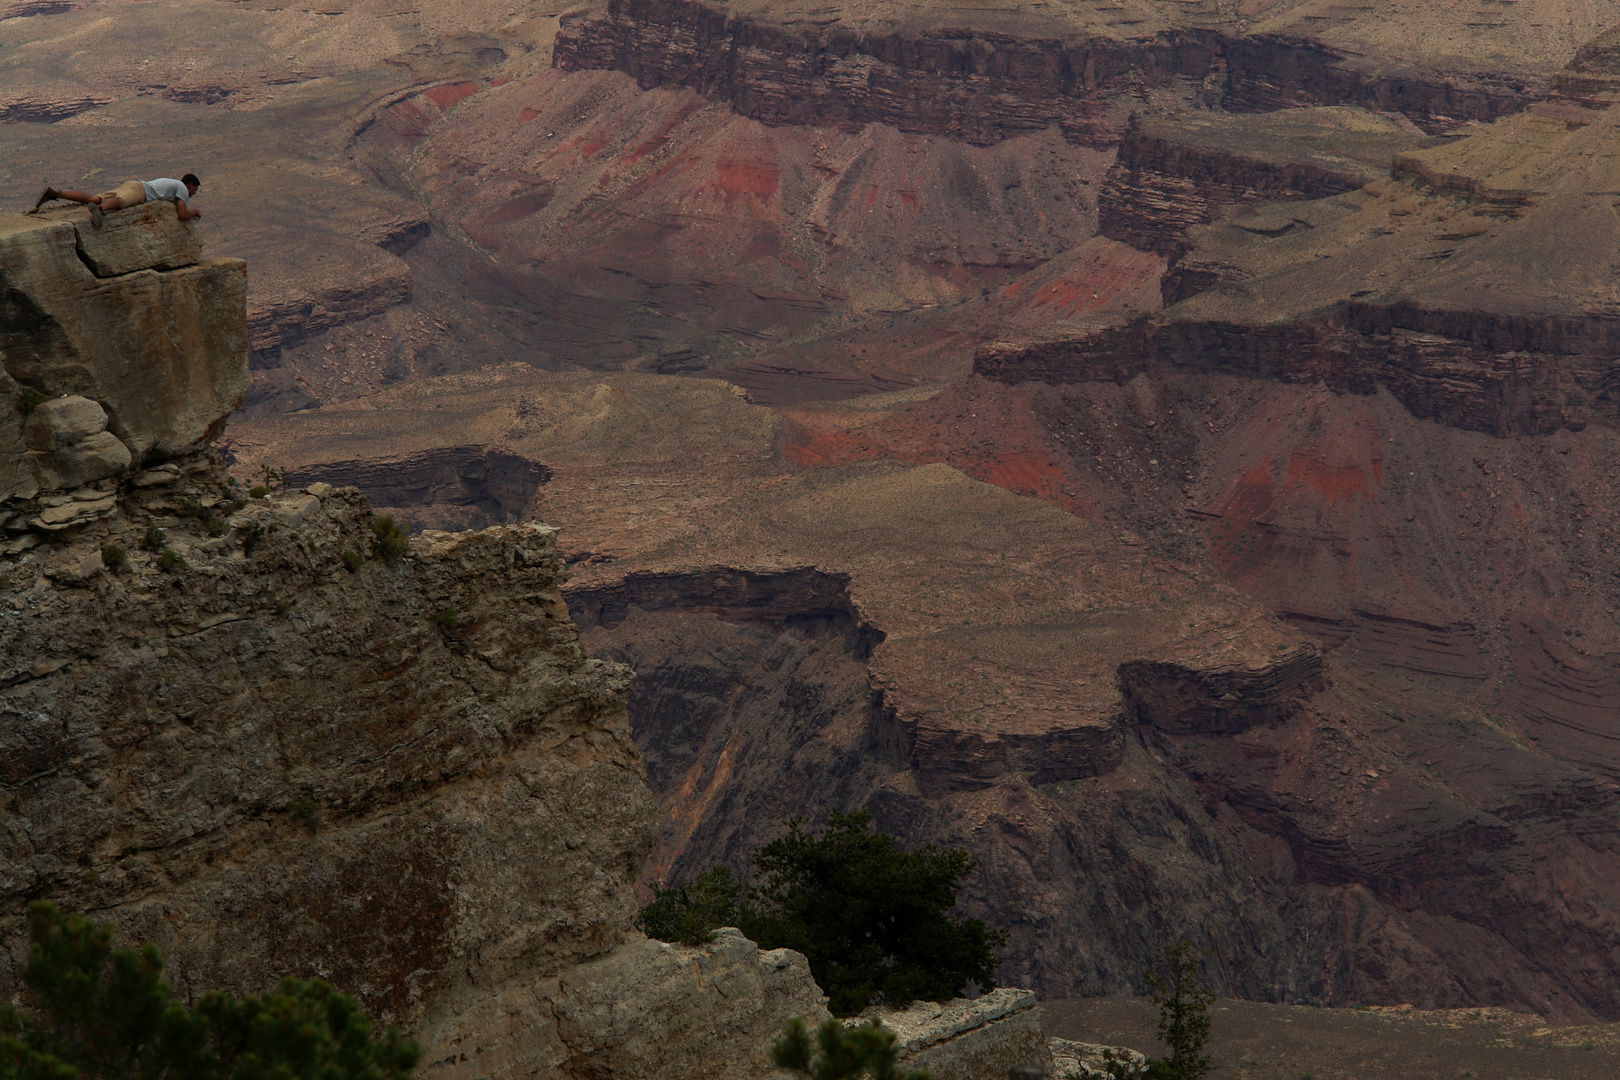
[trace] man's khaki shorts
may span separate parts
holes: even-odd
[[[100,198],[104,200],[112,198],[119,198],[126,207],[145,203],[145,188],[141,181],[132,180],[121,184],[114,190],[101,193]]]

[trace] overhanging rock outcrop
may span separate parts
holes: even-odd
[[[0,449],[16,446],[26,421],[24,391],[50,398],[72,395],[98,403],[107,416],[105,430],[125,445],[134,464],[177,456],[199,448],[240,400],[247,384],[246,267],[240,259],[201,259],[202,246],[195,222],[180,223],[169,203],[155,203],[108,214],[100,230],[91,225],[86,209],[74,209],[39,215],[0,214],[0,394],[22,407],[0,410]],[[30,498],[54,482],[6,453],[0,453],[0,498]]]

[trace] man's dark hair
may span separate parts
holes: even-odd
[[[181,183],[200,188],[200,179],[193,173],[187,172],[181,179]]]

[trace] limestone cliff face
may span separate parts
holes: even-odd
[[[158,207],[151,218],[110,214],[105,232],[68,222],[4,221],[6,415],[11,426],[0,464],[9,485],[0,583],[0,932],[16,947],[25,901],[42,896],[113,921],[125,938],[156,942],[179,993],[263,991],[284,975],[321,976],[360,996],[374,1019],[404,1026],[425,1044],[424,1077],[753,1076],[766,1069],[761,1049],[791,1015],[820,1016],[822,999],[797,953],[762,953],[740,937],[693,951],[650,942],[633,930],[634,883],[657,832],[657,814],[627,722],[628,668],[587,658],[558,589],[565,577],[551,527],[530,523],[471,533],[424,533],[393,559],[376,555],[375,515],[358,491],[319,483],[241,498],[204,442],[236,401],[247,372],[240,262],[155,268],[195,252],[195,235]],[[127,328],[147,327],[136,350]],[[91,264],[119,271],[96,279]]]

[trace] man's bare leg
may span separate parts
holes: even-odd
[[[75,190],[60,191],[53,188],[47,188],[36,203],[37,208],[47,202],[58,199],[84,204],[101,205],[104,210],[121,208],[122,204],[120,200],[103,200],[101,196]],[[107,206],[108,201],[118,203],[116,207]]]
[[[101,196],[75,190],[59,191],[48,186],[37,200],[33,212],[37,213],[45,203],[59,199],[88,205],[91,212],[92,223],[99,227],[104,213],[124,208],[124,201],[116,197],[105,199]]]

